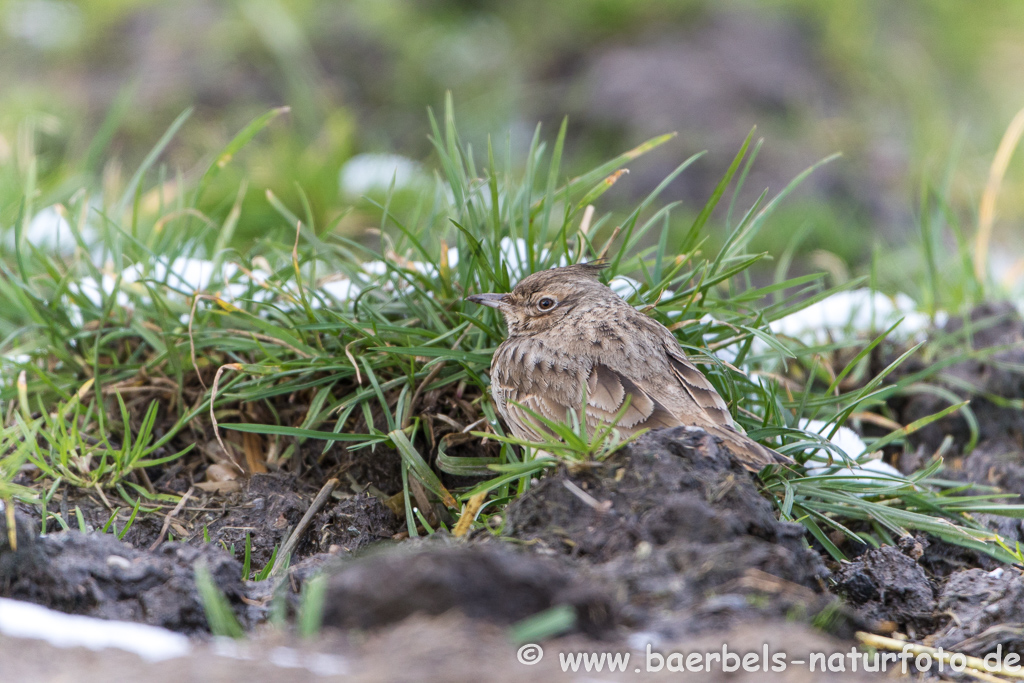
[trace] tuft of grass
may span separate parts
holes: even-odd
[[[252,546],[251,541],[251,534],[246,531],[246,535],[244,551],[244,555],[241,578],[243,582],[249,580],[251,576],[251,550]]]
[[[320,633],[327,587],[327,576],[323,574],[317,574],[303,583],[296,623],[297,630],[300,637],[305,638],[311,638],[316,636]]]
[[[0,453],[4,454],[0,459],[0,499],[9,503],[15,499],[37,504],[45,505],[42,498],[30,487],[15,483],[14,480],[23,466],[28,460],[31,447],[31,441],[27,439],[21,440],[17,438],[22,432],[17,424],[9,427],[0,428]],[[34,438],[35,434],[30,428],[29,435]]]
[[[216,584],[209,569],[203,562],[198,562],[194,569],[194,574],[196,585],[211,632],[216,636],[229,637],[239,639],[244,637],[245,633],[225,595]]]
[[[10,449],[23,450],[24,459],[52,481],[60,479],[79,488],[115,488],[122,484],[138,487],[135,483],[124,481],[134,470],[164,464],[181,457],[193,449],[190,445],[175,453],[161,457],[150,458],[162,446],[153,434],[159,406],[155,400],[149,403],[137,432],[133,435],[130,427],[131,417],[120,394],[115,394],[120,411],[121,424],[117,434],[104,410],[98,410],[95,398],[84,406],[81,399],[93,384],[90,380],[74,395],[50,409],[39,403],[41,416],[33,419],[24,404],[22,412],[15,415],[16,430],[0,434],[0,452]]]
[[[480,151],[460,138],[450,97],[440,119],[430,115],[431,139],[438,159],[437,185],[410,203],[366,200],[381,222],[369,239],[355,240],[317,221],[305,195],[289,206],[272,192],[265,197],[281,223],[242,254],[209,234],[230,235],[242,219],[241,196],[222,221],[201,210],[206,186],[274,116],[260,117],[194,179],[179,178],[175,195],[165,197],[160,154],[186,119],[174,123],[127,185],[100,196],[86,189],[67,197],[56,211],[65,218],[75,246],[65,253],[41,248],[19,232],[14,254],[0,259],[0,295],[9,303],[0,314],[0,377],[23,379],[0,384],[6,414],[0,436],[0,474],[31,462],[38,488],[52,490],[57,483],[117,492],[131,504],[163,496],[147,488],[141,474],[189,456],[196,441],[217,444],[206,455],[245,469],[308,458],[327,469],[341,466],[338,450],[398,462],[409,536],[435,530],[423,498],[456,514],[476,494],[487,493],[483,506],[496,511],[527,489],[532,478],[552,464],[601,458],[623,445],[612,432],[589,435],[577,424],[545,424],[554,436],[542,444],[526,444],[505,434],[489,398],[487,373],[492,353],[504,336],[499,314],[464,302],[469,293],[508,291],[517,280],[537,270],[604,257],[608,265],[601,276],[630,302],[670,328],[751,436],[804,462],[809,449],[825,449],[849,459],[827,440],[798,428],[803,418],[823,420],[838,428],[859,413],[885,412],[886,400],[900,394],[943,390],[931,381],[960,356],[950,353],[916,373],[895,373],[909,357],[942,351],[932,343],[908,348],[880,373],[868,377],[868,361],[887,336],[814,345],[776,336],[770,325],[867,278],[828,288],[824,272],[788,277],[781,266],[773,283],[754,282],[750,269],[770,256],[749,250],[756,236],[770,226],[775,210],[821,162],[808,168],[774,196],[763,190],[746,208],[738,201],[762,143],[751,130],[705,203],[681,229],[673,219],[681,203],[659,204],[660,194],[702,156],[686,158],[647,196],[628,212],[601,211],[604,195],[638,157],[669,142],[674,135],[659,136],[572,178],[561,167],[567,127],[564,121],[550,146],[537,128],[523,158],[489,139]],[[811,476],[801,466],[766,471],[763,485],[786,518],[798,521],[835,557],[842,556],[826,529],[874,545],[916,529],[1012,561],[1005,544],[970,518],[976,512],[1021,516],[1023,507],[1000,503],[996,494],[968,495],[936,478],[936,465],[913,477],[867,487],[855,478]],[[239,432],[263,438],[274,461],[260,464],[231,435]],[[872,445],[900,446],[924,421],[895,429]],[[38,203],[28,176],[21,201],[23,226]],[[951,408],[926,420],[969,408],[949,394]],[[711,230],[726,235],[718,248],[709,247]],[[486,477],[486,481],[461,484],[451,476]],[[530,457],[530,448],[556,456],[552,459]],[[487,527],[487,514],[472,524]]]
[[[262,581],[268,578],[274,568],[280,546],[275,545],[273,549],[270,557],[267,563],[256,575],[253,580],[257,582]]]
[[[575,608],[569,605],[557,605],[548,609],[525,618],[514,624],[509,629],[509,639],[516,645],[541,641],[563,634],[573,628],[578,620]]]

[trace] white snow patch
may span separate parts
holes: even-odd
[[[208,290],[211,286],[229,283],[239,271],[237,264],[229,262],[220,263],[219,271],[215,262],[206,259],[187,257],[178,257],[169,262],[157,261],[151,264],[136,264],[125,269],[122,274],[123,280],[130,283],[148,279],[191,293]]]
[[[117,278],[108,273],[102,273],[99,281],[92,277],[87,277],[76,283],[71,283],[68,288],[81,294],[87,298],[96,307],[102,306],[103,298],[113,296]],[[116,296],[116,305],[124,308],[130,304],[130,298],[122,289],[118,289]]]
[[[78,246],[74,233],[62,210],[54,204],[38,211],[29,222],[22,237],[25,242],[43,251],[64,254],[72,254]],[[97,241],[97,235],[93,226],[88,223],[82,227],[80,235],[86,246],[91,246]],[[14,227],[4,231],[4,245],[12,250],[16,244]]]
[[[319,283],[318,288],[320,292],[337,303],[343,303],[356,299],[367,286],[373,285],[376,279],[389,273],[389,264],[379,260],[374,260],[361,263],[359,268],[364,272],[353,279],[345,276],[327,278]],[[402,264],[391,264],[405,270],[411,270],[430,277],[438,277],[440,273],[438,264],[418,261],[409,261]],[[399,291],[409,291],[414,286],[396,277],[394,282],[385,283],[384,291],[393,291],[396,284]],[[457,248],[449,248],[446,254],[449,268],[455,268],[459,261],[459,253]],[[315,309],[321,303],[315,298],[310,303]]]
[[[823,476],[857,477],[857,482],[863,484],[892,485],[894,479],[902,482],[906,479],[900,471],[878,458],[864,459],[860,458],[868,449],[859,435],[848,427],[841,427],[829,440],[850,458],[845,461],[846,467],[840,467],[836,464],[829,464],[829,453],[822,449],[816,451],[806,463],[806,471],[809,476]],[[823,436],[831,432],[832,425],[823,421],[802,419],[799,424],[800,428]],[[845,462],[839,457],[834,455],[833,460],[839,463]]]
[[[191,651],[191,644],[186,636],[158,627],[122,621],[111,621],[76,615],[63,614],[32,603],[0,598],[0,633],[11,637],[43,640],[57,647],[85,647],[92,650],[114,648],[132,652],[149,661],[158,661],[185,656]]]
[[[363,153],[350,158],[341,168],[339,174],[339,184],[343,193],[350,196],[361,196],[374,191],[387,191],[391,186],[393,181],[396,188],[422,185],[429,178],[420,163],[401,155],[387,154]]]
[[[28,363],[31,359],[30,355],[22,353],[7,353],[5,354],[0,354],[0,361],[16,364],[23,364]]]
[[[515,238],[503,237],[498,245],[513,285],[520,279],[529,274],[529,248],[526,241],[522,238]],[[550,250],[542,248],[536,256],[536,261],[546,261],[550,255]],[[564,254],[557,263],[558,267],[569,265],[567,258]]]
[[[902,318],[902,323],[891,333],[891,337],[903,339],[922,338],[932,324],[931,319],[925,314],[918,311],[916,303],[907,295],[900,293],[892,297],[870,289],[864,288],[839,292],[790,315],[770,323],[773,334],[799,339],[806,342],[825,344],[831,339],[848,338],[866,333],[880,333]],[[948,319],[945,313],[940,312],[936,317],[935,324],[941,326]]]
[[[626,299],[638,293],[642,287],[642,283],[630,277],[619,275],[611,279],[608,284],[611,289],[622,298]]]
[[[320,291],[336,302],[343,303],[356,298],[361,291],[360,287],[347,278],[332,280],[322,282],[320,286]]]
[[[112,648],[133,653],[150,662],[155,662],[187,656],[194,650],[187,636],[156,626],[60,613],[32,603],[0,598],[0,634],[10,637],[41,640],[60,648],[84,647],[96,651]],[[344,658],[326,653],[308,652],[286,647],[275,647],[264,654],[257,644],[216,637],[210,649],[218,656],[241,660],[255,660],[265,657],[268,662],[281,668],[301,668],[319,676],[335,676],[348,674],[350,668]]]

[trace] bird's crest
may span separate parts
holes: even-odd
[[[589,277],[596,280],[601,271],[608,267],[608,262],[604,259],[598,259],[590,262],[576,264],[565,267],[565,270],[584,276]]]
[[[514,291],[525,294],[530,294],[540,291],[546,287],[558,283],[571,282],[574,278],[587,280],[595,282],[599,282],[598,276],[601,270],[608,266],[603,261],[589,262],[559,267],[538,271],[526,277],[517,284]]]

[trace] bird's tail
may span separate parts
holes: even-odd
[[[756,472],[768,465],[775,464],[793,464],[794,462],[791,458],[761,444],[731,427],[719,425],[701,426],[709,433],[719,438],[727,450],[747,469]]]

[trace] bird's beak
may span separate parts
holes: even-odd
[[[499,308],[502,304],[506,303],[506,294],[498,293],[484,293],[482,294],[477,294],[466,297],[468,301],[490,307],[495,308]]]

